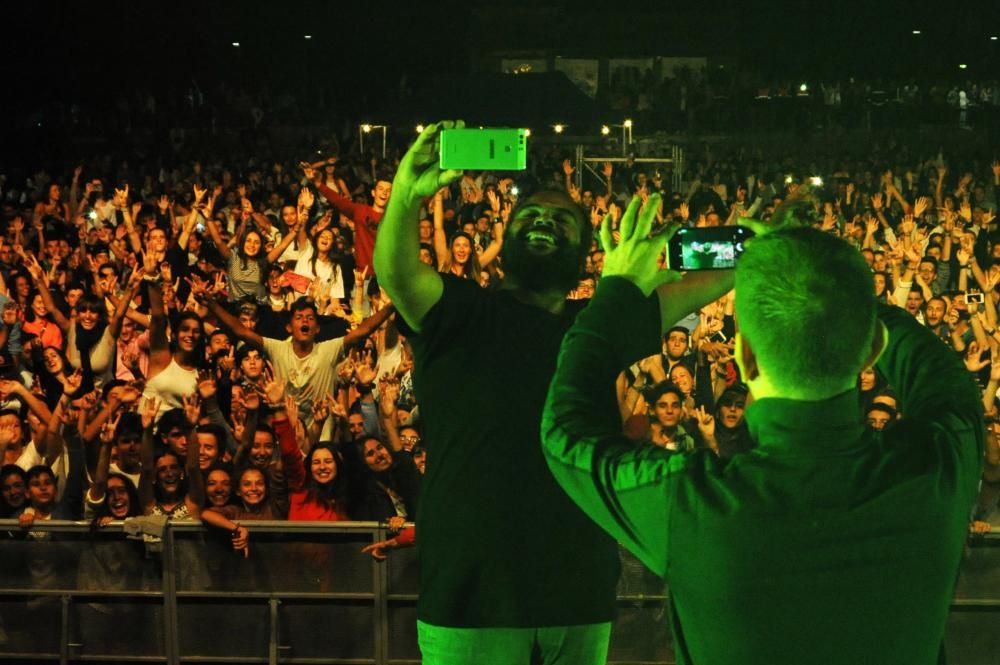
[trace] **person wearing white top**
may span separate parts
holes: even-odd
[[[334,233],[328,228],[324,228],[312,238],[310,243],[300,254],[294,272],[299,275],[318,281],[319,291],[328,292],[332,299],[341,299],[345,297],[344,280],[339,264],[331,258],[331,252],[334,247]]]

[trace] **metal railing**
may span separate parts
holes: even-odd
[[[394,665],[420,662],[416,634],[417,566],[415,549],[394,550],[385,563],[376,562],[360,548],[389,536],[385,526],[374,522],[252,522],[249,557],[233,552],[227,534],[192,523],[171,523],[158,547],[125,538],[120,523],[92,531],[86,524],[51,521],[20,529],[15,520],[0,521],[0,661],[212,663],[328,663]],[[998,662],[1000,646],[991,636],[1000,617],[1000,534],[974,539],[964,561],[949,620],[947,643],[950,664]],[[617,616],[612,636],[608,663],[674,663],[667,618],[667,592],[660,580],[623,549]]]

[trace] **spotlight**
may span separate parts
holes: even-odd
[[[564,125],[560,124],[555,124],[553,127],[555,133],[560,134],[564,131]]]
[[[631,119],[625,119],[623,125],[626,128],[631,128],[633,123]]]
[[[235,47],[239,47],[240,45],[240,43],[238,42],[232,42],[232,46]]]
[[[313,39],[312,38],[312,35],[306,34],[308,35],[304,35],[304,39],[309,40]]]
[[[525,128],[525,135],[526,137],[530,137],[531,135],[531,129],[529,128]]]
[[[990,39],[992,41],[996,41],[998,40],[998,36],[991,36]]]
[[[366,123],[361,126],[362,131],[366,133],[368,133],[371,131],[372,127],[371,125]]]
[[[610,134],[610,127],[607,125],[602,125],[601,130],[601,134],[606,136]]]
[[[423,132],[425,127],[421,124],[418,124],[416,127],[416,131],[418,134]]]
[[[808,87],[806,83],[802,83],[799,87],[799,91],[802,93],[806,93],[808,91]]]
[[[921,31],[919,30],[913,30],[912,33],[914,35],[921,35]]]
[[[962,63],[964,64],[959,64],[959,68],[965,70],[963,69],[967,69],[967,64],[966,64]]]

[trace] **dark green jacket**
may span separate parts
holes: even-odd
[[[737,665],[792,663],[907,665],[936,663],[981,468],[984,440],[982,409],[975,383],[955,354],[902,310],[883,306],[878,315],[890,331],[890,343],[878,366],[898,392],[906,418],[882,434],[864,429],[856,390],[817,402],[762,398],[745,413],[756,448],[725,463],[706,450],[678,457],[656,447],[634,447],[621,434],[611,385],[622,368],[656,351],[660,337],[659,305],[623,278],[604,279],[594,298],[565,338],[543,418],[543,447],[556,480],[585,512],[668,582],[678,663]]]

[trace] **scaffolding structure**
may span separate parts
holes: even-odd
[[[683,149],[675,144],[670,146],[670,155],[661,157],[596,157],[587,155],[586,146],[579,143],[576,147],[576,159],[575,182],[577,189],[582,189],[583,169],[585,168],[599,180],[603,180],[602,174],[598,172],[597,165],[609,162],[613,164],[620,163],[654,164],[665,165],[669,166],[671,189],[678,192],[681,187],[683,172],[684,158]]]

